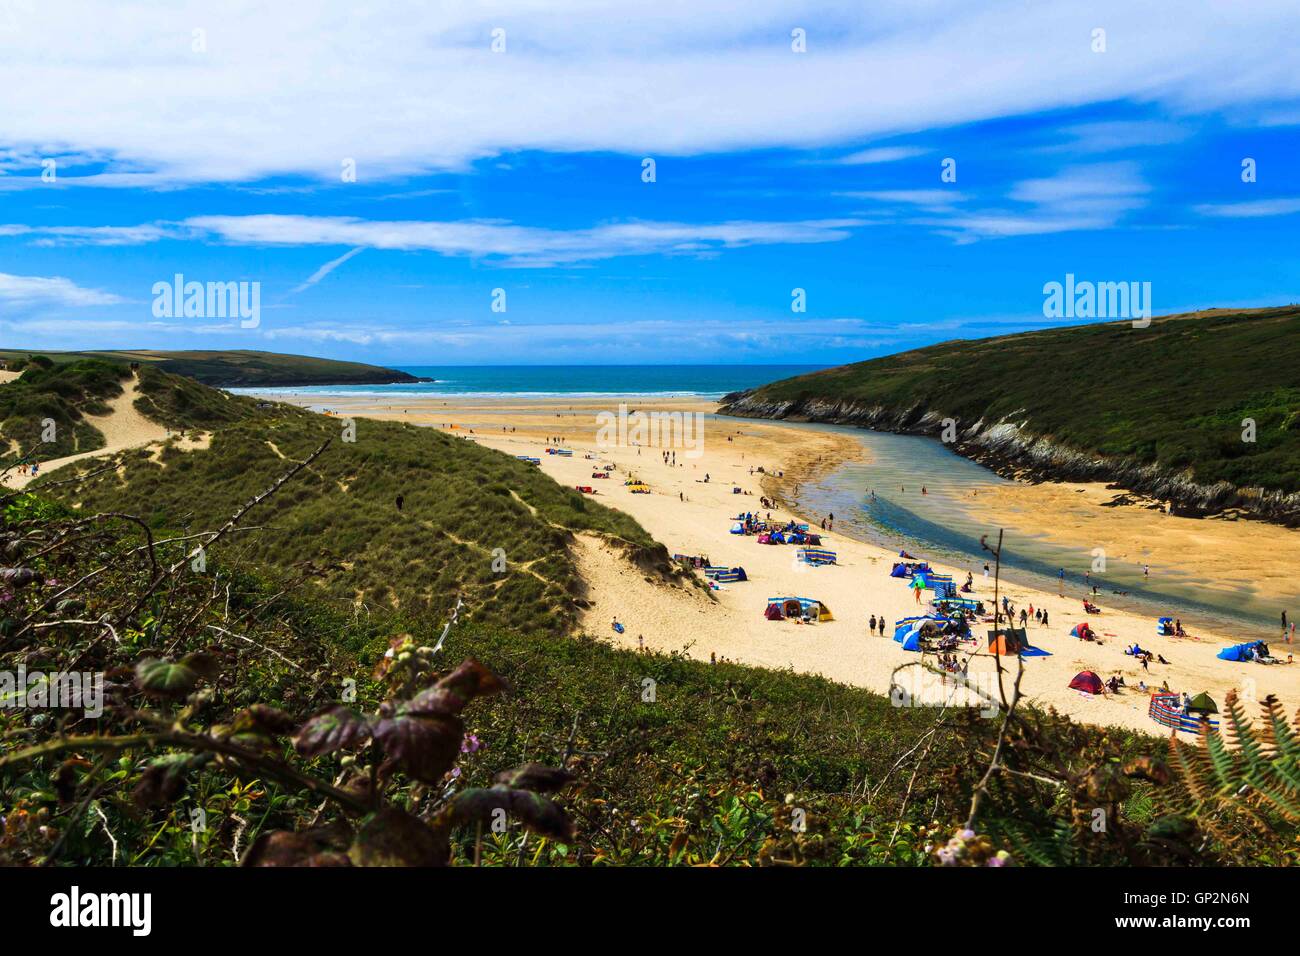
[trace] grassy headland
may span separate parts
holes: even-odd
[[[45,356],[58,363],[70,362],[91,358],[118,363],[141,363],[174,374],[186,376],[204,384],[220,387],[289,387],[309,385],[344,385],[408,383],[421,380],[405,372],[367,364],[295,355],[246,350],[212,351],[196,350],[186,351],[136,350],[71,352],[29,352],[20,350],[0,349],[0,359],[19,366],[33,354]]]
[[[1208,313],[1154,318],[1146,329],[1124,322],[1045,330],[971,341],[955,341],[787,379],[725,398],[725,413],[831,421],[940,435],[946,418],[955,420],[959,449],[1051,477],[1112,480],[1204,510],[1234,505],[1285,521],[1300,514],[1300,328],[1300,306]]]

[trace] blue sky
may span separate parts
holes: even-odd
[[[946,340],[1045,327],[1043,284],[1065,278],[1150,282],[1156,314],[1208,307],[1282,304],[1300,299],[1295,236],[1300,220],[1300,70],[1295,70],[1296,5],[1260,0],[1247,19],[1223,4],[1062,3],[1045,2],[719,3],[506,2],[433,11],[413,4],[321,4],[311,13],[251,3],[150,5],[44,7],[19,1],[0,15],[0,81],[13,92],[0,125],[0,346],[31,348],[261,348],[392,364],[845,362]],[[260,283],[258,327],[219,317],[156,317],[153,286],[181,272],[188,281]],[[806,290],[807,311],[791,311],[793,289]],[[492,311],[493,289],[505,289],[506,312]],[[955,160],[956,182],[942,181],[943,160]],[[642,181],[645,158],[655,159],[655,182]],[[792,50],[794,30],[804,30],[806,52]],[[1246,158],[1255,161],[1256,181],[1242,181]],[[493,52],[493,30],[504,30],[505,50]],[[354,160],[355,183],[340,174]]]

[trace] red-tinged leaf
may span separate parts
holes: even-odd
[[[445,866],[448,861],[447,845],[425,823],[405,811],[392,807],[387,807],[366,818],[358,831],[348,854],[353,865],[367,867],[382,866],[435,867]]]
[[[509,689],[506,682],[474,659],[469,658],[449,674],[439,679],[435,685],[423,691],[401,707],[403,713],[430,716],[442,716],[459,714],[469,702],[478,697],[492,695]]]
[[[464,730],[462,721],[456,716],[428,717],[401,714],[382,718],[374,726],[373,735],[383,748],[387,759],[381,767],[383,773],[398,767],[415,779],[427,783],[438,783],[452,767],[457,759]]]
[[[535,763],[529,763],[516,768],[500,772],[494,778],[495,783],[508,788],[538,792],[554,792],[560,790],[574,779],[572,775],[563,769],[549,767]]]
[[[343,820],[331,824],[301,832],[273,831],[262,834],[244,856],[241,865],[249,867],[296,867],[351,866],[347,851],[352,836],[350,827]]]
[[[513,790],[501,787],[466,789],[455,796],[448,810],[453,825],[474,822],[489,824],[495,821],[497,811],[504,811],[520,820],[530,831],[564,842],[572,837],[571,823],[563,810],[549,798],[524,790]]]
[[[301,728],[295,740],[295,749],[304,757],[314,757],[340,750],[357,748],[369,738],[371,731],[367,718],[344,706],[339,705],[314,716]]]
[[[23,567],[16,568],[0,568],[0,584],[10,588],[17,589],[33,584],[39,585],[44,583],[43,575],[34,569]]]

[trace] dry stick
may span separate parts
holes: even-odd
[[[219,626],[208,624],[207,628],[228,636],[242,640],[275,656],[296,669],[305,673],[305,669],[289,658],[280,652],[270,647],[259,643],[243,635],[235,633]]]
[[[986,796],[989,783],[994,773],[1001,769],[1000,762],[1009,726],[1020,698],[1020,684],[1024,672],[1023,655],[1017,654],[1018,667],[1011,700],[1007,706],[1004,718],[999,728],[996,744],[988,767],[974,790],[965,829],[972,829],[981,804]],[[1000,563],[1004,531],[1000,529],[997,550],[989,548],[982,538],[981,544],[995,556],[995,619],[994,634],[996,640],[1000,611],[997,601],[1000,578]],[[1000,693],[1005,704],[1006,698],[999,656],[995,654]]]
[[[267,489],[247,502],[233,515],[229,521],[216,532],[211,532],[205,546],[210,547],[214,545],[235,528],[246,513],[273,495],[286,483],[323,453],[333,439],[328,439],[307,458],[282,475]],[[119,618],[119,622],[127,619],[134,615],[154,593],[162,582],[173,575],[185,565],[190,556],[186,555],[153,580],[131,609]]]

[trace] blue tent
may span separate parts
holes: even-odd
[[[919,625],[914,625],[901,642],[903,650],[918,652],[922,650],[920,642],[920,629]]]
[[[1257,648],[1262,642],[1256,641],[1252,641],[1223,649],[1216,655],[1220,659],[1236,662],[1242,662],[1251,660],[1248,653],[1251,648]]]

